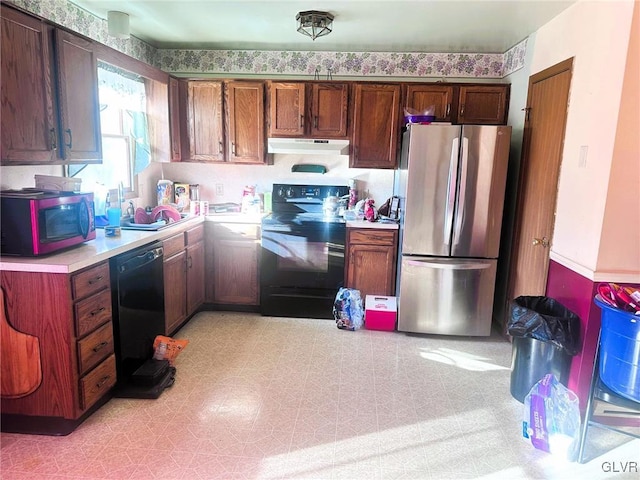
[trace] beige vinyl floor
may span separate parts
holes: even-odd
[[[522,405],[509,394],[511,345],[497,334],[484,338],[407,335],[403,333],[360,330],[354,332],[338,330],[332,320],[276,318],[244,313],[206,312],[197,315],[174,336],[191,341],[176,361],[177,373],[176,384],[155,400],[112,399],[71,434],[63,437],[1,434],[1,479],[240,479],[255,480],[300,479],[588,479],[640,478],[640,440],[595,428],[590,429],[587,464],[576,464],[535,449],[521,436]]]

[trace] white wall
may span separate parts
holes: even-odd
[[[35,187],[35,174],[44,175],[63,176],[63,166],[59,165],[53,165],[51,166],[2,166],[0,169],[0,190],[16,188]]]
[[[164,163],[160,165],[161,171],[155,172],[158,180],[163,173],[165,178],[175,182],[194,183],[200,184],[201,199],[216,203],[232,202],[240,203],[244,185],[256,185],[258,194],[271,191],[273,183],[284,183],[332,185],[347,185],[349,179],[356,178],[359,195],[373,197],[378,207],[392,194],[393,186],[393,171],[376,169],[352,169],[348,167],[348,156],[311,156],[283,155],[275,154],[274,165],[227,165],[188,163]],[[301,173],[291,173],[291,166],[298,163],[310,164],[315,163],[323,165],[328,169],[327,174]],[[216,195],[216,184],[223,184],[223,195]]]
[[[537,31],[531,70],[531,75],[573,56],[573,70],[564,147],[559,182],[556,216],[551,258],[592,279],[596,269],[611,167],[633,8],[633,0],[617,1],[579,1]],[[581,147],[586,147],[588,151],[584,165],[579,162]]]
[[[639,193],[640,179],[640,2],[635,6],[622,93],[623,100],[620,107],[612,164],[597,267],[599,280],[611,282],[611,277],[628,274],[630,278],[624,278],[618,281],[640,282],[640,197]]]

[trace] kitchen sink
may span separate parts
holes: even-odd
[[[190,218],[188,214],[181,214],[181,219],[175,222],[167,223],[163,220],[158,221],[150,224],[142,224],[134,223],[130,218],[122,219],[121,224],[121,230],[126,230],[157,231],[162,229],[171,227],[182,223]]]

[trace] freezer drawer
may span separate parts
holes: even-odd
[[[402,258],[401,262],[398,313],[398,331],[432,334],[476,336],[486,336],[490,335],[497,260],[493,259],[448,259],[412,256]]]

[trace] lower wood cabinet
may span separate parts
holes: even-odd
[[[18,354],[11,350],[20,348],[20,344],[3,345],[0,364],[1,374],[27,373],[35,361],[41,365],[42,381],[32,393],[12,398],[1,398],[2,431],[18,431],[29,433],[69,434],[94,406],[106,398],[109,391],[116,383],[116,372],[112,323],[112,311],[109,262],[103,262],[74,274],[0,271],[0,282],[6,298],[5,306],[8,323],[17,331],[38,338],[39,349],[28,353],[29,362],[15,365]]]
[[[357,228],[347,228],[347,237],[346,274],[345,283],[346,287],[360,290],[363,302],[367,295],[381,295],[390,296],[395,295],[396,266],[398,231],[389,229]]]
[[[199,225],[188,230],[167,238],[163,241],[164,255],[163,272],[165,293],[165,325],[166,335],[171,335],[182,325],[184,321],[202,305],[204,298],[204,225]]]
[[[164,296],[165,298],[165,334],[170,336],[187,317],[186,302],[186,293],[187,289],[186,274],[186,256],[184,231],[178,234],[168,238],[163,241],[164,254],[163,269]]]
[[[200,225],[185,232],[186,240],[186,258],[187,266],[186,270],[187,300],[187,315],[191,315],[203,304],[205,297],[205,253],[204,236],[205,230],[204,225]]]
[[[255,306],[259,305],[259,264],[260,240],[260,226],[256,224],[226,223],[215,223],[211,222],[206,224],[206,302],[223,305],[238,305]]]

